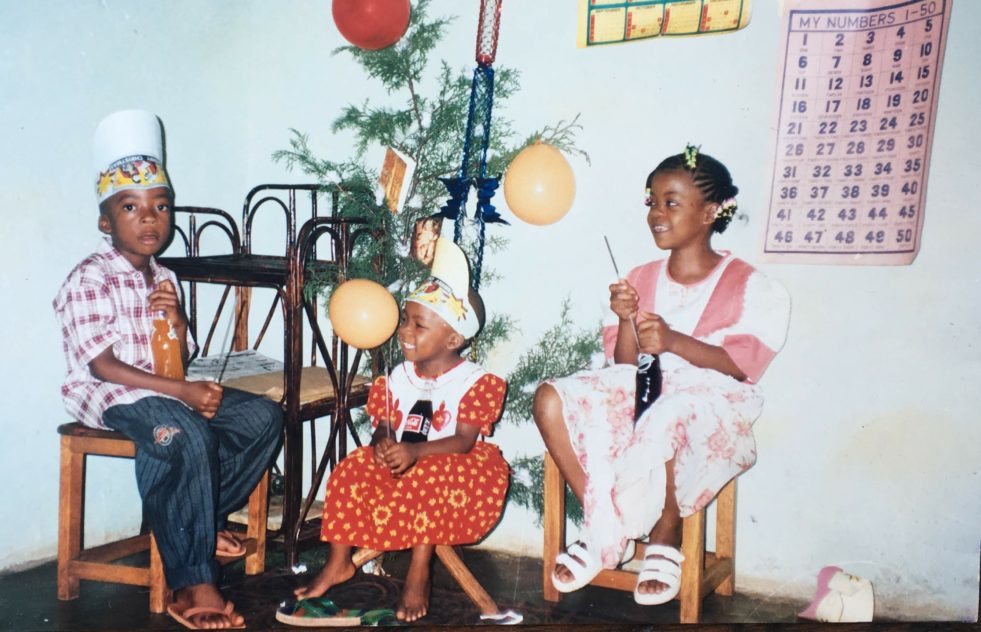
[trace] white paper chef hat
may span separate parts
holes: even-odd
[[[93,145],[93,157],[95,170],[97,174],[96,185],[97,198],[100,203],[114,194],[124,189],[163,187],[172,188],[164,167],[164,153],[162,129],[159,119],[152,113],[142,110],[122,110],[105,117],[96,128]]]

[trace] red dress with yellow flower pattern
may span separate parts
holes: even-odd
[[[331,474],[327,484],[321,532],[322,540],[378,550],[400,550],[419,544],[453,545],[474,543],[486,536],[500,519],[511,470],[496,446],[479,440],[469,452],[460,454],[442,454],[423,457],[399,477],[392,476],[388,469],[375,464],[373,447],[360,448],[341,461]],[[439,377],[425,378],[417,373],[412,362],[406,361],[394,369],[390,378],[379,376],[372,385],[367,410],[375,425],[382,419],[391,419],[398,440],[401,435],[408,412],[416,401],[428,397],[432,402],[434,411],[429,440],[453,436],[457,422],[477,426],[485,436],[501,415],[506,391],[506,381],[465,360]]]

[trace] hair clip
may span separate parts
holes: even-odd
[[[716,213],[716,219],[722,219],[729,220],[734,214],[737,208],[737,202],[733,196],[722,201]]]
[[[697,157],[701,146],[694,146],[687,144],[683,154],[686,168],[690,170],[695,170],[697,166]]]

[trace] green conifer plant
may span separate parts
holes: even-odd
[[[454,17],[429,18],[429,0],[414,1],[409,28],[398,44],[373,52],[353,46],[338,47],[333,54],[348,54],[371,79],[379,82],[390,98],[382,106],[366,101],[346,106],[330,125],[332,133],[354,133],[354,154],[344,159],[322,159],[313,154],[308,135],[292,128],[288,148],[274,153],[272,158],[324,185],[372,192],[378,179],[378,169],[365,163],[367,149],[378,146],[395,148],[416,162],[403,209],[394,214],[385,206],[364,195],[341,196],[340,215],[365,218],[377,239],[358,240],[346,277],[372,279],[392,289],[398,299],[427,275],[427,269],[408,253],[416,221],[436,213],[449,195],[439,178],[456,176],[460,169],[471,87],[471,75],[443,60],[432,64],[430,59]],[[598,329],[577,330],[569,317],[569,305],[563,304],[559,322],[522,356],[508,378],[509,391],[503,420],[517,424],[530,423],[533,390],[542,379],[581,370],[600,348]],[[494,106],[487,158],[487,174],[501,174],[520,149],[540,140],[587,161],[589,156],[575,145],[575,134],[581,128],[577,116],[570,121],[558,121],[520,139],[511,122],[500,116],[500,105],[519,90],[519,72],[505,67],[495,67]],[[542,515],[542,454],[531,454],[512,459],[513,474],[509,500]],[[492,312],[470,355],[478,363],[518,325],[514,317]],[[372,354],[373,372],[401,362],[399,347],[392,341]],[[485,262],[493,260],[486,255],[507,250],[506,227],[491,225],[487,232]],[[316,278],[305,290],[309,295],[321,294],[327,302],[331,291],[342,281],[334,271]],[[481,285],[503,280],[485,263]],[[465,238],[461,245],[473,261],[474,240]],[[452,234],[452,226],[446,221],[442,234]],[[503,207],[503,195],[499,192],[494,204]],[[463,211],[472,216],[472,207]],[[573,498],[570,507],[578,507]]]

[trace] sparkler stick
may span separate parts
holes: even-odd
[[[610,258],[612,264],[617,277],[618,281],[622,278],[615,260],[608,238],[604,234],[604,239]],[[640,344],[639,336],[637,328],[636,320],[632,318],[631,323],[637,345],[639,352]]]

